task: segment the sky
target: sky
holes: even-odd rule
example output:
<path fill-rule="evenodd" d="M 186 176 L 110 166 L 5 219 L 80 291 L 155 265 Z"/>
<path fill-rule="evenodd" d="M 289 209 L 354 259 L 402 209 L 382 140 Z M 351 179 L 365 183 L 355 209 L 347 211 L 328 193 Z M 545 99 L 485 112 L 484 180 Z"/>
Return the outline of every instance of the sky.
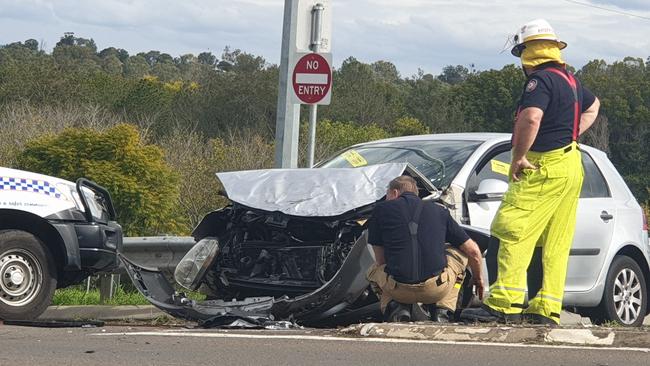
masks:
<path fill-rule="evenodd" d="M 603 59 L 610 62 L 629 56 L 648 58 L 650 54 L 650 0 L 546 0 L 542 1 L 516 0 L 332 0 L 332 49 L 335 67 L 350 55 L 364 62 L 383 60 L 394 63 L 403 76 L 412 76 L 421 68 L 424 72 L 438 74 L 445 65 L 473 65 L 480 71 L 519 62 L 506 51 L 501 53 L 508 38 L 523 24 L 533 19 L 544 18 L 550 22 L 561 39 L 569 44 L 563 55 L 568 63 L 578 67 L 593 59 Z M 124 48 L 132 54 L 154 50 L 168 53 L 173 56 L 210 51 L 219 57 L 225 45 L 262 56 L 270 63 L 279 64 L 284 0 L 0 0 L 0 45 L 32 38 L 44 43 L 48 52 L 65 32 L 74 32 L 76 37 L 93 38 L 100 50 L 107 47 Z M 579 5 L 575 1 L 623 12 L 633 13 L 646 19 Z"/>

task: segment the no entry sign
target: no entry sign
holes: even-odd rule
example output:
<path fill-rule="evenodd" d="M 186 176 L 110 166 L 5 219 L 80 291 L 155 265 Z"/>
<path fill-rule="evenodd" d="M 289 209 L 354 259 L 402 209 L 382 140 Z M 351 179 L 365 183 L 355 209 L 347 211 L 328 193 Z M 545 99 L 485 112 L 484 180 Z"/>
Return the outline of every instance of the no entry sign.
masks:
<path fill-rule="evenodd" d="M 330 104 L 331 96 L 332 77 L 331 64 L 331 54 L 305 53 L 307 54 L 298 54 L 296 62 L 293 68 L 293 72 L 292 81 L 294 93 L 293 94 L 294 98 L 293 102 L 297 104 L 315 104 L 326 105 Z"/>

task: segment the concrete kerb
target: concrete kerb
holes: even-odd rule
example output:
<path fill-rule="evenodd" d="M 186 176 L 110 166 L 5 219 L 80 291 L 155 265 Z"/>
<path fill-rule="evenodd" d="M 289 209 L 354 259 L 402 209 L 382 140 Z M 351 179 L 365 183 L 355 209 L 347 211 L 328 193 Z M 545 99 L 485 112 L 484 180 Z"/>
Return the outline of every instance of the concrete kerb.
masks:
<path fill-rule="evenodd" d="M 639 328 L 608 328 L 591 326 L 566 328 L 562 327 L 554 328 L 533 325 L 521 326 L 492 326 L 455 324 L 451 325 L 437 325 L 433 323 L 419 322 L 417 323 L 371 323 L 355 325 L 341 330 L 341 335 L 365 337 L 435 341 L 446 342 L 470 342 L 516 344 L 531 344 L 583 346 L 627 348 L 632 348 L 650 351 L 650 330 Z"/>
<path fill-rule="evenodd" d="M 154 320 L 162 316 L 169 316 L 164 312 L 151 305 L 117 306 L 97 305 L 91 306 L 51 306 L 38 318 L 42 320 L 69 320 L 73 319 L 86 320 L 90 319 L 106 321 L 127 321 L 131 320 L 144 321 Z"/>
<path fill-rule="evenodd" d="M 543 326 L 492 326 L 455 324 L 451 325 L 438 325 L 430 322 L 412 323 L 372 323 L 360 324 L 339 330 L 336 334 L 346 336 L 401 339 L 408 340 L 427 340 L 445 342 L 472 342 L 522 344 L 568 345 L 577 346 L 616 347 L 646 349 L 650 352 L 650 328 L 627 328 L 621 327 L 609 328 L 592 326 L 587 318 L 581 318 L 576 314 L 562 313 L 562 321 L 565 326 L 554 328 Z M 38 318 L 42 320 L 99 320 L 112 322 L 149 321 L 170 316 L 151 305 L 129 306 L 114 306 L 98 305 L 96 306 L 51 306 Z"/>

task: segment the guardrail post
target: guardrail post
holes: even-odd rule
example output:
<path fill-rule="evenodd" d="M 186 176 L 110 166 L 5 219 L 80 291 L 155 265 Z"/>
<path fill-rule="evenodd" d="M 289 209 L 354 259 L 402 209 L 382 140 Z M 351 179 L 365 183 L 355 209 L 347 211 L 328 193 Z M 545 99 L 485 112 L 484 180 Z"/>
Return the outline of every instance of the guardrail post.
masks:
<path fill-rule="evenodd" d="M 103 274 L 99 276 L 100 285 L 99 283 L 100 297 L 100 304 L 106 303 L 108 299 L 112 298 L 112 275 L 108 274 Z"/>

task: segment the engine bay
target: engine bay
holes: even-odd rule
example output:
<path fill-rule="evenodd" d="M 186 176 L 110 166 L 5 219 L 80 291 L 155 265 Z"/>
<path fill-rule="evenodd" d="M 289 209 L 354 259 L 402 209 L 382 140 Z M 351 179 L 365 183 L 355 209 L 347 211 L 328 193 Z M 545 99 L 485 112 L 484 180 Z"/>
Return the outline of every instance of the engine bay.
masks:
<path fill-rule="evenodd" d="M 320 287 L 328 281 L 337 273 L 355 242 L 362 235 L 370 209 L 354 214 L 354 218 L 341 218 L 337 219 L 292 217 L 279 212 L 269 212 L 247 208 L 235 203 L 221 212 L 229 217 L 223 233 L 219 237 L 219 256 L 207 274 L 204 282 L 216 298 L 243 298 L 251 295 L 260 296 L 294 296 L 310 292 Z"/>

